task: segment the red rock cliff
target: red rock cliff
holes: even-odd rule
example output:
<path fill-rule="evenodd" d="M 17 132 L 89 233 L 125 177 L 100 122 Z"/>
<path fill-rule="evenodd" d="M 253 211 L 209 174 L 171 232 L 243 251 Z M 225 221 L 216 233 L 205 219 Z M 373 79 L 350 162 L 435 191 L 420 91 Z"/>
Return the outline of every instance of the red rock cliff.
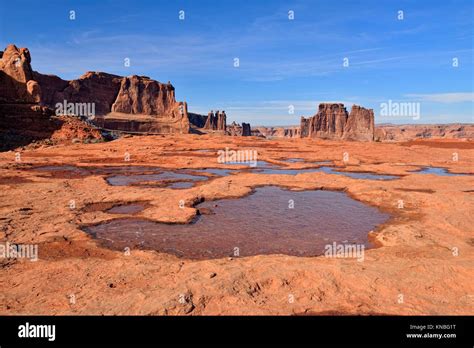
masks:
<path fill-rule="evenodd" d="M 373 141 L 374 137 L 374 117 L 373 110 L 354 105 L 349 115 L 343 104 L 337 103 L 332 104 L 326 103 L 321 103 L 319 107 L 317 114 L 309 118 L 301 117 L 300 132 L 301 137 L 305 137 L 340 140 L 338 139 L 362 141 Z"/>
<path fill-rule="evenodd" d="M 9 45 L 0 55 L 0 101 L 8 102 L 37 103 L 49 107 L 54 110 L 57 103 L 86 103 L 93 104 L 96 116 L 105 116 L 100 120 L 101 124 L 114 125 L 118 119 L 124 128 L 124 114 L 150 116 L 155 117 L 155 123 L 152 128 L 163 133 L 189 133 L 189 123 L 186 104 L 175 100 L 175 89 L 170 83 L 164 84 L 144 76 L 135 76 L 125 77 L 99 72 L 88 72 L 75 80 L 67 81 L 53 75 L 45 75 L 32 70 L 30 52 L 25 48 L 18 49 L 15 45 Z M 149 116 L 140 129 L 150 128 Z M 142 122 L 136 117 L 130 117 L 137 123 Z M 223 124 L 220 120 L 219 127 Z"/>

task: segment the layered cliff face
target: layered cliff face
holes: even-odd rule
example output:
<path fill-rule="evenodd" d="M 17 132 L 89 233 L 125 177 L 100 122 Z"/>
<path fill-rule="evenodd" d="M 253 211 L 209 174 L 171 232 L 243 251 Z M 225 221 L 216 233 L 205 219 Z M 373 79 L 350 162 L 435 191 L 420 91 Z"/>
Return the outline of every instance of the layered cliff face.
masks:
<path fill-rule="evenodd" d="M 319 109 L 317 114 L 309 119 L 308 130 L 308 136 L 314 138 L 314 137 L 326 139 L 339 139 L 343 137 L 344 129 L 348 117 L 347 112 L 343 104 L 320 104 Z"/>
<path fill-rule="evenodd" d="M 309 118 L 301 117 L 300 130 L 300 136 L 302 137 L 342 140 L 373 141 L 374 137 L 374 117 L 373 110 L 354 105 L 349 115 L 343 104 L 337 103 L 332 104 L 326 103 L 321 103 L 319 107 L 317 114 Z"/>
<path fill-rule="evenodd" d="M 111 109 L 112 112 L 117 112 L 133 114 L 158 115 L 162 115 L 167 113 L 176 105 L 175 96 L 175 89 L 170 83 L 163 84 L 144 76 L 140 77 L 135 75 L 134 76 L 121 78 L 120 89 L 114 102 Z"/>
<path fill-rule="evenodd" d="M 147 116 L 155 117 L 156 124 L 152 125 L 153 130 L 162 133 L 189 133 L 189 123 L 186 104 L 175 100 L 175 89 L 170 83 L 164 84 L 144 76 L 135 76 L 125 77 L 99 72 L 88 72 L 75 80 L 67 81 L 53 75 L 46 75 L 33 71 L 31 67 L 31 58 L 28 49 L 9 45 L 0 55 L 0 101 L 14 103 L 35 103 L 49 107 L 55 111 L 58 104 L 86 104 L 92 108 L 95 116 L 99 116 L 98 123 L 112 125 L 119 122 L 122 128 L 128 128 L 123 120 L 122 114 L 137 115 L 144 115 L 147 121 L 140 129 L 150 128 L 150 123 Z M 217 127 L 221 129 L 226 117 L 224 113 L 224 121 L 220 117 Z M 136 118 L 134 122 L 142 122 Z"/>
<path fill-rule="evenodd" d="M 35 72 L 34 77 L 41 87 L 43 94 L 41 102 L 49 106 L 54 109 L 57 103 L 94 103 L 94 107 L 96 115 L 104 115 L 110 112 L 112 105 L 118 96 L 120 88 L 121 76 L 98 72 L 88 72 L 83 75 L 77 80 L 65 81 L 54 75 L 45 75 Z"/>
<path fill-rule="evenodd" d="M 343 136 L 343 140 L 366 141 L 374 141 L 374 113 L 372 109 L 367 109 L 357 105 L 353 105 L 350 113 L 345 125 Z"/>
<path fill-rule="evenodd" d="M 175 101 L 175 89 L 170 83 L 164 84 L 144 76 L 135 76 L 125 77 L 99 72 L 88 72 L 76 80 L 64 81 L 56 76 L 39 74 L 35 72 L 34 76 L 43 90 L 42 102 L 54 109 L 57 103 L 93 103 L 96 116 L 100 116 L 95 120 L 98 125 L 115 129 L 114 125 L 121 124 L 116 130 L 131 131 L 138 131 L 164 133 L 189 133 L 189 122 L 187 116 L 187 107 L 184 103 Z M 130 117 L 135 123 L 130 122 L 129 128 L 121 114 L 142 115 L 148 120 L 142 125 L 135 125 L 142 121 L 137 117 Z M 147 116 L 153 116 L 157 124 L 152 124 Z"/>

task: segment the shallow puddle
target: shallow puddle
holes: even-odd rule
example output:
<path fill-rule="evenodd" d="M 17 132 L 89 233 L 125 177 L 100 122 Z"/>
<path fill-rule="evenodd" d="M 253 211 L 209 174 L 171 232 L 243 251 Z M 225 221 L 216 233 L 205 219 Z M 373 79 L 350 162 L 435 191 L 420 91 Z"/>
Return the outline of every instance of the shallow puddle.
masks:
<path fill-rule="evenodd" d="M 146 207 L 142 204 L 136 203 L 130 203 L 132 204 L 128 204 L 118 205 L 106 210 L 107 213 L 114 214 L 135 214 L 142 211 Z"/>
<path fill-rule="evenodd" d="M 320 171 L 319 168 L 315 168 L 297 169 L 280 169 L 267 168 L 263 169 L 258 169 L 252 172 L 254 172 L 260 174 L 278 174 L 283 175 L 281 174 L 290 175 L 295 175 L 303 173 L 307 173 L 318 172 Z"/>
<path fill-rule="evenodd" d="M 201 176 L 189 174 L 170 171 L 162 171 L 161 173 L 153 174 L 122 175 L 116 175 L 107 177 L 106 181 L 113 186 L 125 186 L 132 185 L 145 182 L 149 183 L 150 182 L 164 183 L 171 180 L 181 180 L 200 181 L 209 179 L 205 176 Z"/>
<path fill-rule="evenodd" d="M 296 163 L 305 162 L 305 160 L 301 158 L 290 158 L 286 159 L 282 159 L 282 161 L 290 163 Z"/>
<path fill-rule="evenodd" d="M 83 229 L 99 240 L 104 246 L 120 250 L 126 247 L 148 249 L 173 254 L 183 258 L 199 259 L 218 258 L 230 256 L 246 256 L 262 254 L 283 254 L 299 256 L 314 256 L 323 254 L 326 247 L 334 242 L 338 244 L 356 244 L 370 247 L 367 233 L 388 219 L 389 215 L 352 199 L 342 192 L 320 191 L 292 191 L 276 187 L 264 187 L 256 189 L 255 193 L 240 199 L 232 199 L 201 203 L 198 207 L 207 215 L 200 215 L 192 224 L 170 224 L 158 223 L 140 219 L 119 219 Z"/>
<path fill-rule="evenodd" d="M 43 172 L 49 172 L 53 177 L 58 178 L 81 177 L 92 175 L 103 175 L 126 174 L 131 174 L 136 173 L 147 174 L 160 173 L 163 169 L 157 167 L 135 166 L 107 166 L 99 167 L 63 165 L 51 165 L 47 166 L 33 167 L 32 170 Z"/>
<path fill-rule="evenodd" d="M 320 172 L 321 171 L 330 174 L 342 175 L 353 178 L 358 179 L 381 180 L 392 180 L 401 178 L 399 176 L 391 175 L 380 174 L 365 172 L 356 172 L 338 171 L 336 168 L 332 167 L 325 167 L 327 166 L 318 168 Z"/>
<path fill-rule="evenodd" d="M 409 172 L 420 174 L 431 174 L 441 176 L 460 176 L 471 175 L 473 174 L 463 173 L 453 173 L 449 172 L 446 168 L 438 167 L 423 167 L 422 169 L 418 170 L 411 171 Z"/>
<path fill-rule="evenodd" d="M 168 185 L 167 184 L 167 188 L 176 189 L 183 189 L 190 188 L 194 186 L 194 182 L 185 182 L 181 181 L 179 182 L 174 182 Z"/>
<path fill-rule="evenodd" d="M 206 173 L 218 176 L 226 176 L 235 171 L 232 169 L 210 168 L 200 169 L 194 169 L 192 173 L 183 173 L 182 170 L 173 171 L 157 167 L 135 166 L 115 166 L 93 167 L 80 167 L 68 165 L 56 166 L 44 166 L 32 168 L 34 170 L 42 172 L 49 172 L 54 178 L 78 178 L 91 175 L 107 175 L 106 182 L 113 186 L 122 186 L 135 185 L 145 183 L 149 186 L 155 184 L 160 187 L 177 188 L 189 188 L 193 186 L 195 182 L 207 180 L 209 177 L 199 174 Z"/>
<path fill-rule="evenodd" d="M 282 161 L 289 163 L 301 163 L 315 165 L 327 165 L 332 164 L 332 161 L 312 161 L 306 162 L 306 160 L 301 158 L 290 158 L 288 159 L 283 159 Z"/>
<path fill-rule="evenodd" d="M 219 176 L 226 176 L 235 171 L 236 170 L 230 169 L 212 168 L 207 168 L 205 169 L 196 169 L 197 172 L 202 172 L 211 174 Z"/>
<path fill-rule="evenodd" d="M 230 165 L 242 165 L 252 167 L 278 167 L 278 166 L 272 163 L 266 161 L 260 160 L 253 162 L 226 162 L 221 164 Z"/>
<path fill-rule="evenodd" d="M 349 172 L 339 171 L 332 167 L 323 166 L 323 167 L 314 168 L 298 169 L 273 169 L 271 168 L 258 170 L 254 171 L 263 174 L 278 174 L 295 175 L 305 173 L 322 172 L 330 174 L 342 175 L 358 179 L 383 180 L 389 180 L 398 179 L 398 176 L 378 174 L 365 172 Z"/>

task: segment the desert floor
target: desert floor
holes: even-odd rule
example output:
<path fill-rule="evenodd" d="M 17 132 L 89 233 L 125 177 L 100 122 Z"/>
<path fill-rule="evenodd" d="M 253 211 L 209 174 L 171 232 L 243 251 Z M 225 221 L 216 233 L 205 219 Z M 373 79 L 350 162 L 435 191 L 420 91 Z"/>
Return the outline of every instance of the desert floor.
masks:
<path fill-rule="evenodd" d="M 213 135 L 129 137 L 106 143 L 58 145 L 20 151 L 21 161 L 16 160 L 15 151 L 0 153 L 0 241 L 39 245 L 39 261 L 0 259 L 0 314 L 84 314 L 205 315 L 380 314 L 474 314 L 474 180 L 472 176 L 447 176 L 423 175 L 410 172 L 424 166 L 444 167 L 456 173 L 474 173 L 474 143 L 465 141 L 420 141 L 401 144 L 319 141 L 307 139 L 269 140 L 251 137 L 228 137 Z M 153 251 L 131 250 L 131 254 L 104 248 L 79 228 L 83 225 L 96 223 L 117 217 L 102 211 L 83 210 L 90 203 L 148 201 L 148 208 L 137 216 L 153 220 L 182 223 L 191 220 L 197 212 L 193 205 L 200 197 L 206 200 L 245 196 L 253 187 L 270 184 L 302 189 L 344 190 L 353 198 L 393 215 L 389 221 L 369 234 L 378 247 L 365 251 L 365 259 L 362 263 L 354 259 L 265 255 L 193 261 Z M 334 174 L 308 173 L 293 176 L 244 173 L 209 180 L 189 189 L 174 189 L 155 187 L 109 186 L 101 175 L 68 177 L 30 170 L 34 166 L 49 165 L 105 166 L 110 165 L 150 165 L 168 168 L 236 167 L 217 163 L 217 154 L 197 151 L 204 149 L 256 149 L 260 160 L 281 164 L 281 159 L 297 157 L 313 161 L 330 160 L 347 170 L 402 175 L 400 179 L 391 181 L 360 180 Z M 291 168 L 302 168 L 304 163 L 290 163 Z M 342 162 L 345 151 L 349 156 L 349 162 Z M 130 162 L 124 162 L 126 153 L 130 153 Z M 179 206 L 180 199 L 186 202 L 185 209 Z M 405 203 L 403 209 L 398 208 L 399 199 Z"/>

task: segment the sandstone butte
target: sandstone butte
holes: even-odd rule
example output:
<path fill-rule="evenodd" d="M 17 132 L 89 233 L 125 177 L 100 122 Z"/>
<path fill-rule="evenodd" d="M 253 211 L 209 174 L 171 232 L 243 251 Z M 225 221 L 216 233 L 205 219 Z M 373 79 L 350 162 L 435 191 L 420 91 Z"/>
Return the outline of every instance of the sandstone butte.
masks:
<path fill-rule="evenodd" d="M 474 314 L 473 178 L 468 175 L 454 177 L 416 174 L 412 171 L 424 166 L 445 167 L 451 172 L 474 174 L 474 143 L 468 139 L 470 130 L 459 126 L 425 126 L 430 128 L 402 127 L 395 130 L 388 126 L 383 129 L 392 142 L 352 141 L 348 139 L 372 140 L 373 112 L 357 107 L 348 114 L 340 104 L 320 106 L 317 115 L 305 121 L 302 129 L 260 127 L 247 136 L 227 137 L 217 131 L 204 134 L 181 134 L 181 125 L 192 119 L 203 128 L 207 120 L 187 112 L 185 103 L 175 102 L 173 87 L 142 77 L 120 77 L 103 73 L 88 73 L 78 80 L 66 81 L 31 71 L 29 50 L 9 46 L 0 56 L 0 118 L 3 142 L 23 138 L 22 146 L 0 154 L 0 241 L 39 245 L 39 260 L 0 259 L 0 314 L 91 314 L 202 315 L 223 314 L 282 315 L 323 314 L 407 314 Z M 108 205 L 120 202 L 147 201 L 147 208 L 134 217 L 169 223 L 187 223 L 197 214 L 194 205 L 197 201 L 244 197 L 257 186 L 277 185 L 297 190 L 342 190 L 355 199 L 391 214 L 391 219 L 368 234 L 376 247 L 365 251 L 364 263 L 354 259 L 276 255 L 264 255 L 195 261 L 157 252 L 132 249 L 130 254 L 104 248 L 79 228 L 84 225 L 95 224 L 116 218 L 103 210 L 87 210 L 91 204 Z M 296 169 L 305 167 L 305 163 L 286 163 L 287 158 L 301 158 L 308 162 L 331 161 L 345 171 L 399 175 L 400 179 L 388 181 L 364 180 L 320 172 L 291 175 L 267 175 L 244 171 L 224 177 L 215 177 L 187 189 L 107 185 L 103 175 L 74 176 L 35 171 L 35 166 L 56 165 L 85 166 L 153 166 L 165 168 L 228 168 L 232 166 L 216 163 L 216 152 L 227 147 L 255 149 L 262 160 Z M 81 101 L 93 96 L 106 121 L 109 114 L 121 121 L 128 116 L 146 112 L 164 121 L 155 126 L 169 131 L 169 135 L 127 136 L 113 141 L 88 144 L 84 141 L 70 142 L 71 137 L 101 136 L 97 129 L 76 118 L 51 118 L 51 107 L 58 95 Z M 63 143 L 27 145 L 26 140 L 55 137 L 70 139 Z M 233 124 L 234 133 L 248 133 L 250 126 Z M 419 132 L 443 138 L 416 139 Z M 266 139 L 263 133 L 284 135 L 278 138 Z M 342 162 L 344 152 L 349 154 L 349 161 Z M 130 161 L 124 163 L 125 153 L 130 154 Z M 143 104 L 151 94 L 153 100 Z"/>

